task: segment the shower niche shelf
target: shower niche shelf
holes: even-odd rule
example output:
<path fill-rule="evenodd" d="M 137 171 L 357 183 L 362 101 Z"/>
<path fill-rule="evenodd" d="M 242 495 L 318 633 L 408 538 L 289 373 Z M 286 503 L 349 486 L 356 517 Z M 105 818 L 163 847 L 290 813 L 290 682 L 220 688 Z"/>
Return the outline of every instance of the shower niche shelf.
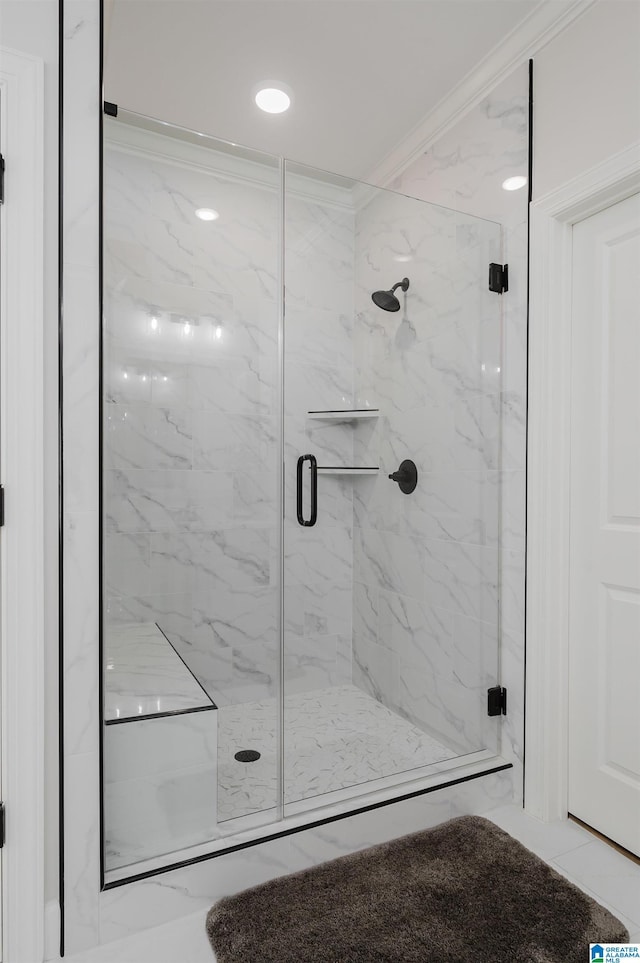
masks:
<path fill-rule="evenodd" d="M 317 470 L 318 474 L 331 475 L 354 476 L 375 476 L 379 471 L 379 467 L 373 466 L 358 467 L 344 466 L 318 466 Z"/>
<path fill-rule="evenodd" d="M 379 409 L 374 409 L 368 408 L 366 409 L 321 410 L 312 411 L 308 411 L 308 418 L 311 420 L 345 422 L 355 422 L 368 419 L 374 419 L 379 417 Z"/>

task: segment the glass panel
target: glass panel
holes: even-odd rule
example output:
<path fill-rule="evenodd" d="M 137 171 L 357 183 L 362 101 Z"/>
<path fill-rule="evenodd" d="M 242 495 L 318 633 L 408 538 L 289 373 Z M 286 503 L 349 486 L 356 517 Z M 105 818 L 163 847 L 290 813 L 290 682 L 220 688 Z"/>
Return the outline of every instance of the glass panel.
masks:
<path fill-rule="evenodd" d="M 104 804 L 107 871 L 151 860 L 185 858 L 191 848 L 282 817 L 332 799 L 493 755 L 499 750 L 500 719 L 487 717 L 487 688 L 499 682 L 499 550 L 501 418 L 501 298 L 487 291 L 488 264 L 502 261 L 499 225 L 299 165 L 287 164 L 284 199 L 280 160 L 121 111 L 105 123 L 103 338 Z M 283 329 L 282 272 L 286 293 L 286 323 Z"/>
<path fill-rule="evenodd" d="M 288 813 L 364 784 L 369 788 L 398 773 L 424 773 L 498 751 L 499 720 L 487 717 L 487 688 L 498 681 L 498 527 L 500 500 L 501 297 L 487 291 L 488 262 L 501 260 L 500 225 L 287 162 L 285 182 L 285 513 L 284 786 Z M 409 459 L 417 467 L 417 486 L 408 494 L 401 489 L 411 472 L 389 479 Z M 313 455 L 301 464 L 301 505 L 296 482 L 299 457 Z M 317 485 L 317 521 L 312 525 L 312 488 Z"/>
<path fill-rule="evenodd" d="M 281 180 L 279 160 L 119 111 L 118 119 L 106 119 L 104 161 L 103 497 L 104 513 L 104 797 L 106 868 L 110 870 L 169 853 L 183 857 L 186 848 L 279 816 L 280 646 L 280 379 L 279 375 Z M 257 762 L 238 761 L 234 755 L 243 750 L 261 753 Z"/>

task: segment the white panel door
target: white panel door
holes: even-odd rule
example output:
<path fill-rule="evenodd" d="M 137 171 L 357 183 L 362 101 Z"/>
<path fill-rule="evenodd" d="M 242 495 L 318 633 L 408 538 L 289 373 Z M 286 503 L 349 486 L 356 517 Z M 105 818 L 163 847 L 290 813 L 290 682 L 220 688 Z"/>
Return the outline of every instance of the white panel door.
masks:
<path fill-rule="evenodd" d="M 640 195 L 635 195 L 575 225 L 573 235 L 570 613 L 569 758 L 569 812 L 640 856 Z"/>

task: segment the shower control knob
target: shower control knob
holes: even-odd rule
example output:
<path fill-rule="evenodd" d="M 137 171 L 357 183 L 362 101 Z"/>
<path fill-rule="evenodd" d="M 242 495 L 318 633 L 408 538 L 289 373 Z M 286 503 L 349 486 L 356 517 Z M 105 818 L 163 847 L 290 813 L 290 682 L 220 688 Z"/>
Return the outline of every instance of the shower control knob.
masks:
<path fill-rule="evenodd" d="M 406 494 L 412 493 L 415 489 L 417 485 L 418 475 L 417 468 L 415 464 L 412 460 L 408 459 L 401 462 L 398 470 L 388 476 L 390 480 L 396 481 L 402 492 Z"/>

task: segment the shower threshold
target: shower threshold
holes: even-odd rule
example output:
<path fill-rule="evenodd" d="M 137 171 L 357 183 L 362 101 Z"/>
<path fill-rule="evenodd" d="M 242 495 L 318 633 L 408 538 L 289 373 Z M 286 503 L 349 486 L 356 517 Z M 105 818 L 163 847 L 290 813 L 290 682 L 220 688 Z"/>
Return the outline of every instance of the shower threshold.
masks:
<path fill-rule="evenodd" d="M 201 844 L 105 872 L 103 889 L 108 890 L 170 871 L 193 865 L 225 854 L 239 851 L 286 836 L 389 805 L 513 768 L 513 763 L 485 749 L 464 757 L 431 767 L 429 773 L 414 772 L 411 778 L 388 777 L 371 784 L 336 793 L 335 798 L 325 799 L 303 812 L 301 807 L 279 819 L 277 809 L 230 822 L 243 822 L 243 828 L 231 829 L 229 822 L 221 825 L 229 827 L 226 835 Z M 248 828 L 250 822 L 254 822 L 253 828 Z"/>

